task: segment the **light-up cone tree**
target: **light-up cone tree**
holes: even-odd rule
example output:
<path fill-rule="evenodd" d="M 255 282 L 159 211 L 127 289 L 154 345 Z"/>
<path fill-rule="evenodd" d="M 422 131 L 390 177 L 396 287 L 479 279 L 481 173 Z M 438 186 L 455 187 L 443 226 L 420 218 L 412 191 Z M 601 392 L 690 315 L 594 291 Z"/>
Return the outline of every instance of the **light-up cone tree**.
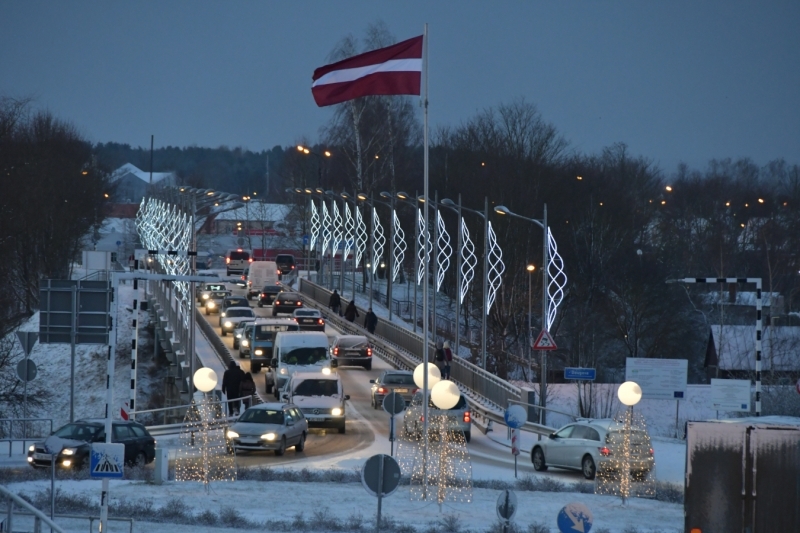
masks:
<path fill-rule="evenodd" d="M 198 391 L 184 419 L 184 427 L 180 435 L 180 445 L 176 460 L 176 481 L 200 481 L 205 485 L 206 492 L 210 492 L 210 481 L 236 481 L 236 467 L 234 457 L 228 453 L 227 443 L 223 433 L 225 419 L 219 402 L 212 402 L 208 396 L 208 392 L 214 389 L 217 383 L 216 373 L 211 368 L 201 368 L 196 371 L 193 377 L 193 382 Z"/>

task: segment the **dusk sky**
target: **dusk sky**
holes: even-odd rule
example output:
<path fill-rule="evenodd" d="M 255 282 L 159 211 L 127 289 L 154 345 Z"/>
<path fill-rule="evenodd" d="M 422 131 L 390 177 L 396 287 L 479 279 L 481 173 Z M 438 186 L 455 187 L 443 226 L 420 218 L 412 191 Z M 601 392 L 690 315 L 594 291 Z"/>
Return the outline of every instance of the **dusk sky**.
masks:
<path fill-rule="evenodd" d="M 800 0 L 740 1 L 530 1 L 502 2 L 406 0 L 399 2 L 367 1 L 308 2 L 171 0 L 167 2 L 49 1 L 0 1 L 0 96 L 34 96 L 36 105 L 72 122 L 93 142 L 113 141 L 148 147 L 153 133 L 156 146 L 239 146 L 258 151 L 278 145 L 289 146 L 303 137 L 316 142 L 320 126 L 331 116 L 331 109 L 315 107 L 310 90 L 313 69 L 324 64 L 335 43 L 349 32 L 361 38 L 370 23 L 383 19 L 398 41 L 421 34 L 425 22 L 429 23 L 430 126 L 458 125 L 482 109 L 522 97 L 537 105 L 544 119 L 554 124 L 576 153 L 596 153 L 615 142 L 626 142 L 632 155 L 648 157 L 669 174 L 680 161 L 702 170 L 710 159 L 749 157 L 759 166 L 779 157 L 800 164 Z"/>

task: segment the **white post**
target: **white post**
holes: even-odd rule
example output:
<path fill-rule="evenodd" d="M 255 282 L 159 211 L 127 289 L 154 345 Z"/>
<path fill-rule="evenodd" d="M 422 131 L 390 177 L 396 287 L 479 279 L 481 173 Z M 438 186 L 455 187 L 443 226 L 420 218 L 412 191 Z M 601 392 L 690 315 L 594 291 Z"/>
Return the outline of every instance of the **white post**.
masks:
<path fill-rule="evenodd" d="M 428 333 L 428 278 L 429 264 L 427 252 L 430 245 L 430 236 L 428 220 L 429 176 L 429 138 L 428 115 L 428 26 L 426 22 L 424 26 L 423 45 L 424 90 L 422 103 L 424 112 L 424 188 L 423 194 L 426 201 L 424 203 L 425 251 L 423 255 L 423 334 L 422 359 L 424 364 L 423 381 L 423 415 L 424 419 L 423 428 L 423 499 L 427 501 L 427 459 L 429 431 L 429 415 L 428 362 L 429 358 Z"/>
<path fill-rule="evenodd" d="M 109 342 L 107 358 L 107 372 L 105 418 L 105 442 L 110 444 L 112 441 L 112 413 L 114 380 L 114 363 L 117 340 L 116 336 L 117 334 L 116 322 L 118 306 L 118 293 L 119 273 L 112 273 L 111 288 L 112 296 L 111 300 L 110 313 Z M 105 533 L 107 529 L 108 514 L 109 482 L 108 478 L 103 478 L 102 483 L 101 494 L 100 533 Z"/>

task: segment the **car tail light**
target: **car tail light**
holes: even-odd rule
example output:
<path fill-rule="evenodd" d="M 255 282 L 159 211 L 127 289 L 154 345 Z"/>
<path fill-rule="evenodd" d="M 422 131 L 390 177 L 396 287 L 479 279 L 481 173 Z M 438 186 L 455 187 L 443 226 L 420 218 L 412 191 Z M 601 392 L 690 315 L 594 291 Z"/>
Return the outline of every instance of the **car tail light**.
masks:
<path fill-rule="evenodd" d="M 379 387 L 377 390 L 378 394 L 385 394 L 388 392 L 386 388 L 382 387 Z"/>
<path fill-rule="evenodd" d="M 464 424 L 465 423 L 470 423 L 471 421 L 471 415 L 470 411 L 465 411 L 463 417 Z"/>
<path fill-rule="evenodd" d="M 295 265 L 293 265 L 292 264 L 291 269 L 295 269 Z"/>
<path fill-rule="evenodd" d="M 253 260 L 251 257 L 248 261 L 249 261 L 250 264 L 251 262 L 252 264 Z"/>
<path fill-rule="evenodd" d="M 302 304 L 301 300 L 300 302 L 299 300 L 297 303 L 296 301 L 296 305 L 301 306 Z"/>
<path fill-rule="evenodd" d="M 334 356 L 338 356 L 339 354 L 339 347 L 337 346 L 338 347 L 334 347 L 333 354 Z"/>
<path fill-rule="evenodd" d="M 651 448 L 649 450 L 649 455 L 654 456 L 654 450 L 655 449 Z"/>
<path fill-rule="evenodd" d="M 230 258 L 228 257 L 226 257 L 226 264 L 229 264 L 230 262 Z"/>
<path fill-rule="evenodd" d="M 322 325 L 324 324 L 324 320 L 320 318 L 319 320 L 318 318 L 318 324 Z"/>
<path fill-rule="evenodd" d="M 261 293 L 260 296 L 260 298 L 265 298 L 266 296 L 266 294 L 265 293 Z"/>
<path fill-rule="evenodd" d="M 366 351 L 368 357 L 372 357 L 373 353 L 372 348 L 370 347 L 368 347 Z"/>
<path fill-rule="evenodd" d="M 418 388 L 414 388 L 412 391 L 412 395 L 416 394 L 419 390 Z"/>
<path fill-rule="evenodd" d="M 277 275 L 280 275 L 281 273 L 282 272 L 278 269 L 276 272 Z"/>
<path fill-rule="evenodd" d="M 424 422 L 425 420 L 424 414 L 423 416 L 420 416 L 420 422 Z"/>
<path fill-rule="evenodd" d="M 599 448 L 598 449 L 601 456 L 607 457 L 611 455 L 613 455 L 612 454 L 611 450 L 607 447 L 601 447 Z"/>

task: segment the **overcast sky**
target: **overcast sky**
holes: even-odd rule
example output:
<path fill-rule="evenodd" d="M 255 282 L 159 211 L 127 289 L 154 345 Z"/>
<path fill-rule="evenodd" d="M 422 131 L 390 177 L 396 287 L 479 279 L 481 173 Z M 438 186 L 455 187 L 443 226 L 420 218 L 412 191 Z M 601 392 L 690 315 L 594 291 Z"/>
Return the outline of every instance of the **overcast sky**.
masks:
<path fill-rule="evenodd" d="M 777 157 L 800 164 L 800 0 L 739 1 L 525 1 L 511 2 L 404 0 L 400 2 L 364 1 L 307 2 L 289 1 L 54 1 L 4 0 L 0 2 L 0 95 L 36 97 L 36 105 L 75 123 L 89 140 L 147 146 L 153 133 L 156 146 L 241 146 L 257 151 L 277 145 L 290 145 L 303 136 L 313 141 L 332 111 L 315 106 L 310 89 L 312 71 L 323 64 L 335 43 L 348 32 L 361 37 L 370 23 L 382 18 L 399 41 L 422 33 L 423 23 L 429 23 L 430 125 L 457 125 L 482 109 L 522 97 L 537 105 L 544 118 L 555 125 L 576 152 L 594 153 L 615 142 L 627 143 L 632 154 L 646 156 L 670 173 L 680 161 L 702 169 L 710 158 L 751 157 L 759 166 Z"/>

